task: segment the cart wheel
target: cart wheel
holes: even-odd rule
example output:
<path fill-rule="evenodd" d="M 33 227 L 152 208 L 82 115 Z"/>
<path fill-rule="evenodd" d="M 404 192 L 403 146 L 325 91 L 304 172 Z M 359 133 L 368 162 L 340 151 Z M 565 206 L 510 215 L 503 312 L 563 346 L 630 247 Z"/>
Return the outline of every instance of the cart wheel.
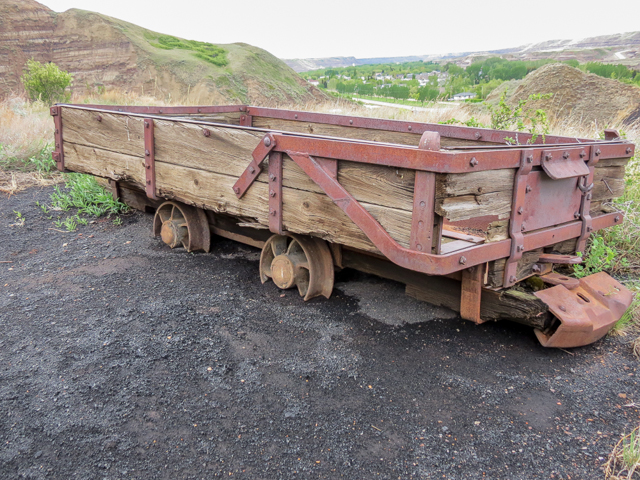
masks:
<path fill-rule="evenodd" d="M 299 292 L 305 301 L 320 295 L 329 298 L 332 292 L 334 281 L 334 272 L 332 256 L 327 243 L 320 239 L 292 234 L 271 236 L 263 247 L 260 260 L 260 278 L 264 284 L 270 277 L 280 289 L 287 289 L 297 286 Z"/>
<path fill-rule="evenodd" d="M 160 236 L 163 242 L 173 248 L 181 245 L 189 252 L 200 250 L 207 252 L 210 250 L 210 230 L 205 212 L 201 209 L 176 202 L 168 201 L 162 204 L 157 208 L 154 219 L 153 231 L 155 236 Z"/>

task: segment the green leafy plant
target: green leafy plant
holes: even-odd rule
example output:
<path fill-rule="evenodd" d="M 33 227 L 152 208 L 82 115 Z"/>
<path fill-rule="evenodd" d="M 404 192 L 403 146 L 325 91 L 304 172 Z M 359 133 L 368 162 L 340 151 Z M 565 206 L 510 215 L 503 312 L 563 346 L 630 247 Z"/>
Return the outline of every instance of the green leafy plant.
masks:
<path fill-rule="evenodd" d="M 25 223 L 25 219 L 22 213 L 18 211 L 14 210 L 13 212 L 15 215 L 15 223 L 10 226 L 18 226 L 22 227 Z"/>
<path fill-rule="evenodd" d="M 122 218 L 120 217 L 116 217 L 115 219 L 114 217 L 113 224 L 117 226 L 123 225 L 122 224 Z"/>
<path fill-rule="evenodd" d="M 21 79 L 29 97 L 33 100 L 40 100 L 48 104 L 52 104 L 59 101 L 68 101 L 70 94 L 66 90 L 71 85 L 72 79 L 72 75 L 61 69 L 53 63 L 42 64 L 32 59 L 27 61 L 26 70 Z"/>
<path fill-rule="evenodd" d="M 592 274 L 600 272 L 611 268 L 618 253 L 615 248 L 607 245 L 603 237 L 599 235 L 593 235 L 586 255 L 581 252 L 577 252 L 577 255 L 583 257 L 584 264 L 580 265 L 574 265 L 574 276 L 578 278 L 582 278 Z"/>
<path fill-rule="evenodd" d="M 506 91 L 501 94 L 499 103 L 497 107 L 489 105 L 491 120 L 491 128 L 501 130 L 511 130 L 526 131 L 532 134 L 531 139 L 526 143 L 535 143 L 539 135 L 542 135 L 543 143 L 546 134 L 550 132 L 550 124 L 545 110 L 541 109 L 537 109 L 527 108 L 527 104 L 532 101 L 550 98 L 553 94 L 531 94 L 527 99 L 519 100 L 517 106 L 511 107 L 506 101 Z M 518 140 L 511 137 L 506 137 L 505 142 L 519 144 Z"/>

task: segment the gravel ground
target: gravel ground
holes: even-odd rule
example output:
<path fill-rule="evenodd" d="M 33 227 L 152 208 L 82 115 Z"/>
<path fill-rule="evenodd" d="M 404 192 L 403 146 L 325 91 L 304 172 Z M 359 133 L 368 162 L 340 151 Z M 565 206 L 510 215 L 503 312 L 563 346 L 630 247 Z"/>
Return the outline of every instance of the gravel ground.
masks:
<path fill-rule="evenodd" d="M 124 217 L 122 227 L 103 219 L 70 233 L 59 232 L 34 202 L 47 202 L 51 189 L 32 189 L 0 201 L 0 403 L 0 479 L 209 479 L 217 476 L 266 479 L 317 478 L 602 479 L 601 465 L 622 433 L 639 424 L 637 362 L 615 337 L 570 352 L 540 348 L 531 330 L 509 322 L 476 326 L 447 311 L 404 297 L 402 285 L 354 272 L 340 272 L 332 298 L 303 302 L 296 290 L 280 291 L 271 283 L 262 286 L 258 277 L 258 250 L 231 242 L 215 240 L 211 254 L 188 254 L 180 250 L 171 251 L 151 235 L 152 216 L 138 213 Z M 25 225 L 15 225 L 15 211 L 23 213 Z"/>

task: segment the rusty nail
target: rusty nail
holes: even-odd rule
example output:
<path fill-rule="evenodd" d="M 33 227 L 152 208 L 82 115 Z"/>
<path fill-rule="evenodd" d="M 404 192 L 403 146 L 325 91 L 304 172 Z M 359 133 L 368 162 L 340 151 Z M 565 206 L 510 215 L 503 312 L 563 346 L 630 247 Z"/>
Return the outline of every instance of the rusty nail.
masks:
<path fill-rule="evenodd" d="M 145 154 L 146 156 L 150 156 L 150 152 L 149 150 L 145 150 Z"/>
<path fill-rule="evenodd" d="M 620 221 L 620 216 L 615 216 L 614 218 L 614 222 L 617 223 Z"/>
<path fill-rule="evenodd" d="M 256 173 L 255 172 L 255 168 L 252 166 L 250 167 L 249 168 L 249 172 L 252 174 Z"/>
<path fill-rule="evenodd" d="M 233 189 L 236 194 L 239 194 L 240 192 L 240 188 L 236 187 L 233 188 L 235 189 Z"/>
<path fill-rule="evenodd" d="M 528 185 L 527 184 L 525 191 L 526 193 L 530 193 L 532 189 L 532 187 Z"/>
<path fill-rule="evenodd" d="M 97 115 L 96 118 L 97 121 L 100 122 L 102 121 L 102 117 L 101 115 Z"/>
<path fill-rule="evenodd" d="M 570 155 L 569 154 L 569 153 L 565 151 L 562 156 L 563 156 L 564 159 L 568 159 Z"/>
<path fill-rule="evenodd" d="M 205 128 L 204 130 L 203 128 L 203 135 L 206 137 L 210 137 L 211 133 L 210 130 Z"/>
<path fill-rule="evenodd" d="M 511 283 L 515 283 L 517 280 L 518 279 L 514 276 L 512 276 L 509 278 L 509 282 Z"/>
<path fill-rule="evenodd" d="M 463 265 L 466 264 L 467 260 L 466 257 L 462 256 L 461 256 L 459 260 L 459 263 Z"/>
<path fill-rule="evenodd" d="M 271 181 L 275 181 L 276 179 L 275 175 L 274 174 L 270 174 L 269 177 Z"/>
<path fill-rule="evenodd" d="M 630 147 L 627 147 L 626 152 L 628 154 L 630 154 L 632 150 Z"/>
<path fill-rule="evenodd" d="M 530 155 L 526 157 L 526 159 L 528 163 L 532 163 L 533 161 L 533 156 Z"/>
<path fill-rule="evenodd" d="M 597 149 L 595 153 L 596 156 L 599 156 L 601 154 L 601 150 L 599 149 Z"/>
<path fill-rule="evenodd" d="M 472 159 L 471 157 L 470 164 L 473 168 L 474 167 L 478 164 L 478 160 L 474 157 Z"/>
<path fill-rule="evenodd" d="M 537 264 L 534 264 L 532 268 L 532 271 L 535 273 L 539 273 L 541 271 L 541 267 Z"/>
<path fill-rule="evenodd" d="M 565 307 L 562 305 L 561 305 L 557 308 L 560 308 L 558 309 L 564 312 L 566 312 L 566 307 Z"/>
<path fill-rule="evenodd" d="M 269 194 L 271 197 L 275 197 L 276 196 L 276 192 L 273 190 L 271 190 Z"/>
<path fill-rule="evenodd" d="M 271 145 L 271 139 L 269 137 L 265 137 L 264 140 L 264 144 L 267 148 L 268 147 Z"/>
<path fill-rule="evenodd" d="M 523 212 L 523 207 L 519 207 L 517 211 L 517 213 L 521 215 Z"/>

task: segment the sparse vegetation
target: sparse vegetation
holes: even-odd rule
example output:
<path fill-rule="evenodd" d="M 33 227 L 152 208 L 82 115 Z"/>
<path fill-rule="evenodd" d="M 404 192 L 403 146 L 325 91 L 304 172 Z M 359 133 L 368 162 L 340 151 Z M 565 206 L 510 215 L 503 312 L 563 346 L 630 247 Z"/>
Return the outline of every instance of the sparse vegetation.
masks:
<path fill-rule="evenodd" d="M 640 473 L 640 427 L 637 427 L 628 434 L 623 436 L 616 445 L 604 467 L 605 475 L 605 480 L 632 480 L 639 477 L 635 473 Z"/>
<path fill-rule="evenodd" d="M 146 31 L 145 37 L 153 47 L 166 50 L 170 50 L 177 49 L 190 51 L 195 57 L 217 66 L 225 66 L 229 63 L 226 56 L 227 52 L 224 48 L 209 43 L 190 40 L 184 40 L 168 35 L 160 35 L 156 36 Z"/>

